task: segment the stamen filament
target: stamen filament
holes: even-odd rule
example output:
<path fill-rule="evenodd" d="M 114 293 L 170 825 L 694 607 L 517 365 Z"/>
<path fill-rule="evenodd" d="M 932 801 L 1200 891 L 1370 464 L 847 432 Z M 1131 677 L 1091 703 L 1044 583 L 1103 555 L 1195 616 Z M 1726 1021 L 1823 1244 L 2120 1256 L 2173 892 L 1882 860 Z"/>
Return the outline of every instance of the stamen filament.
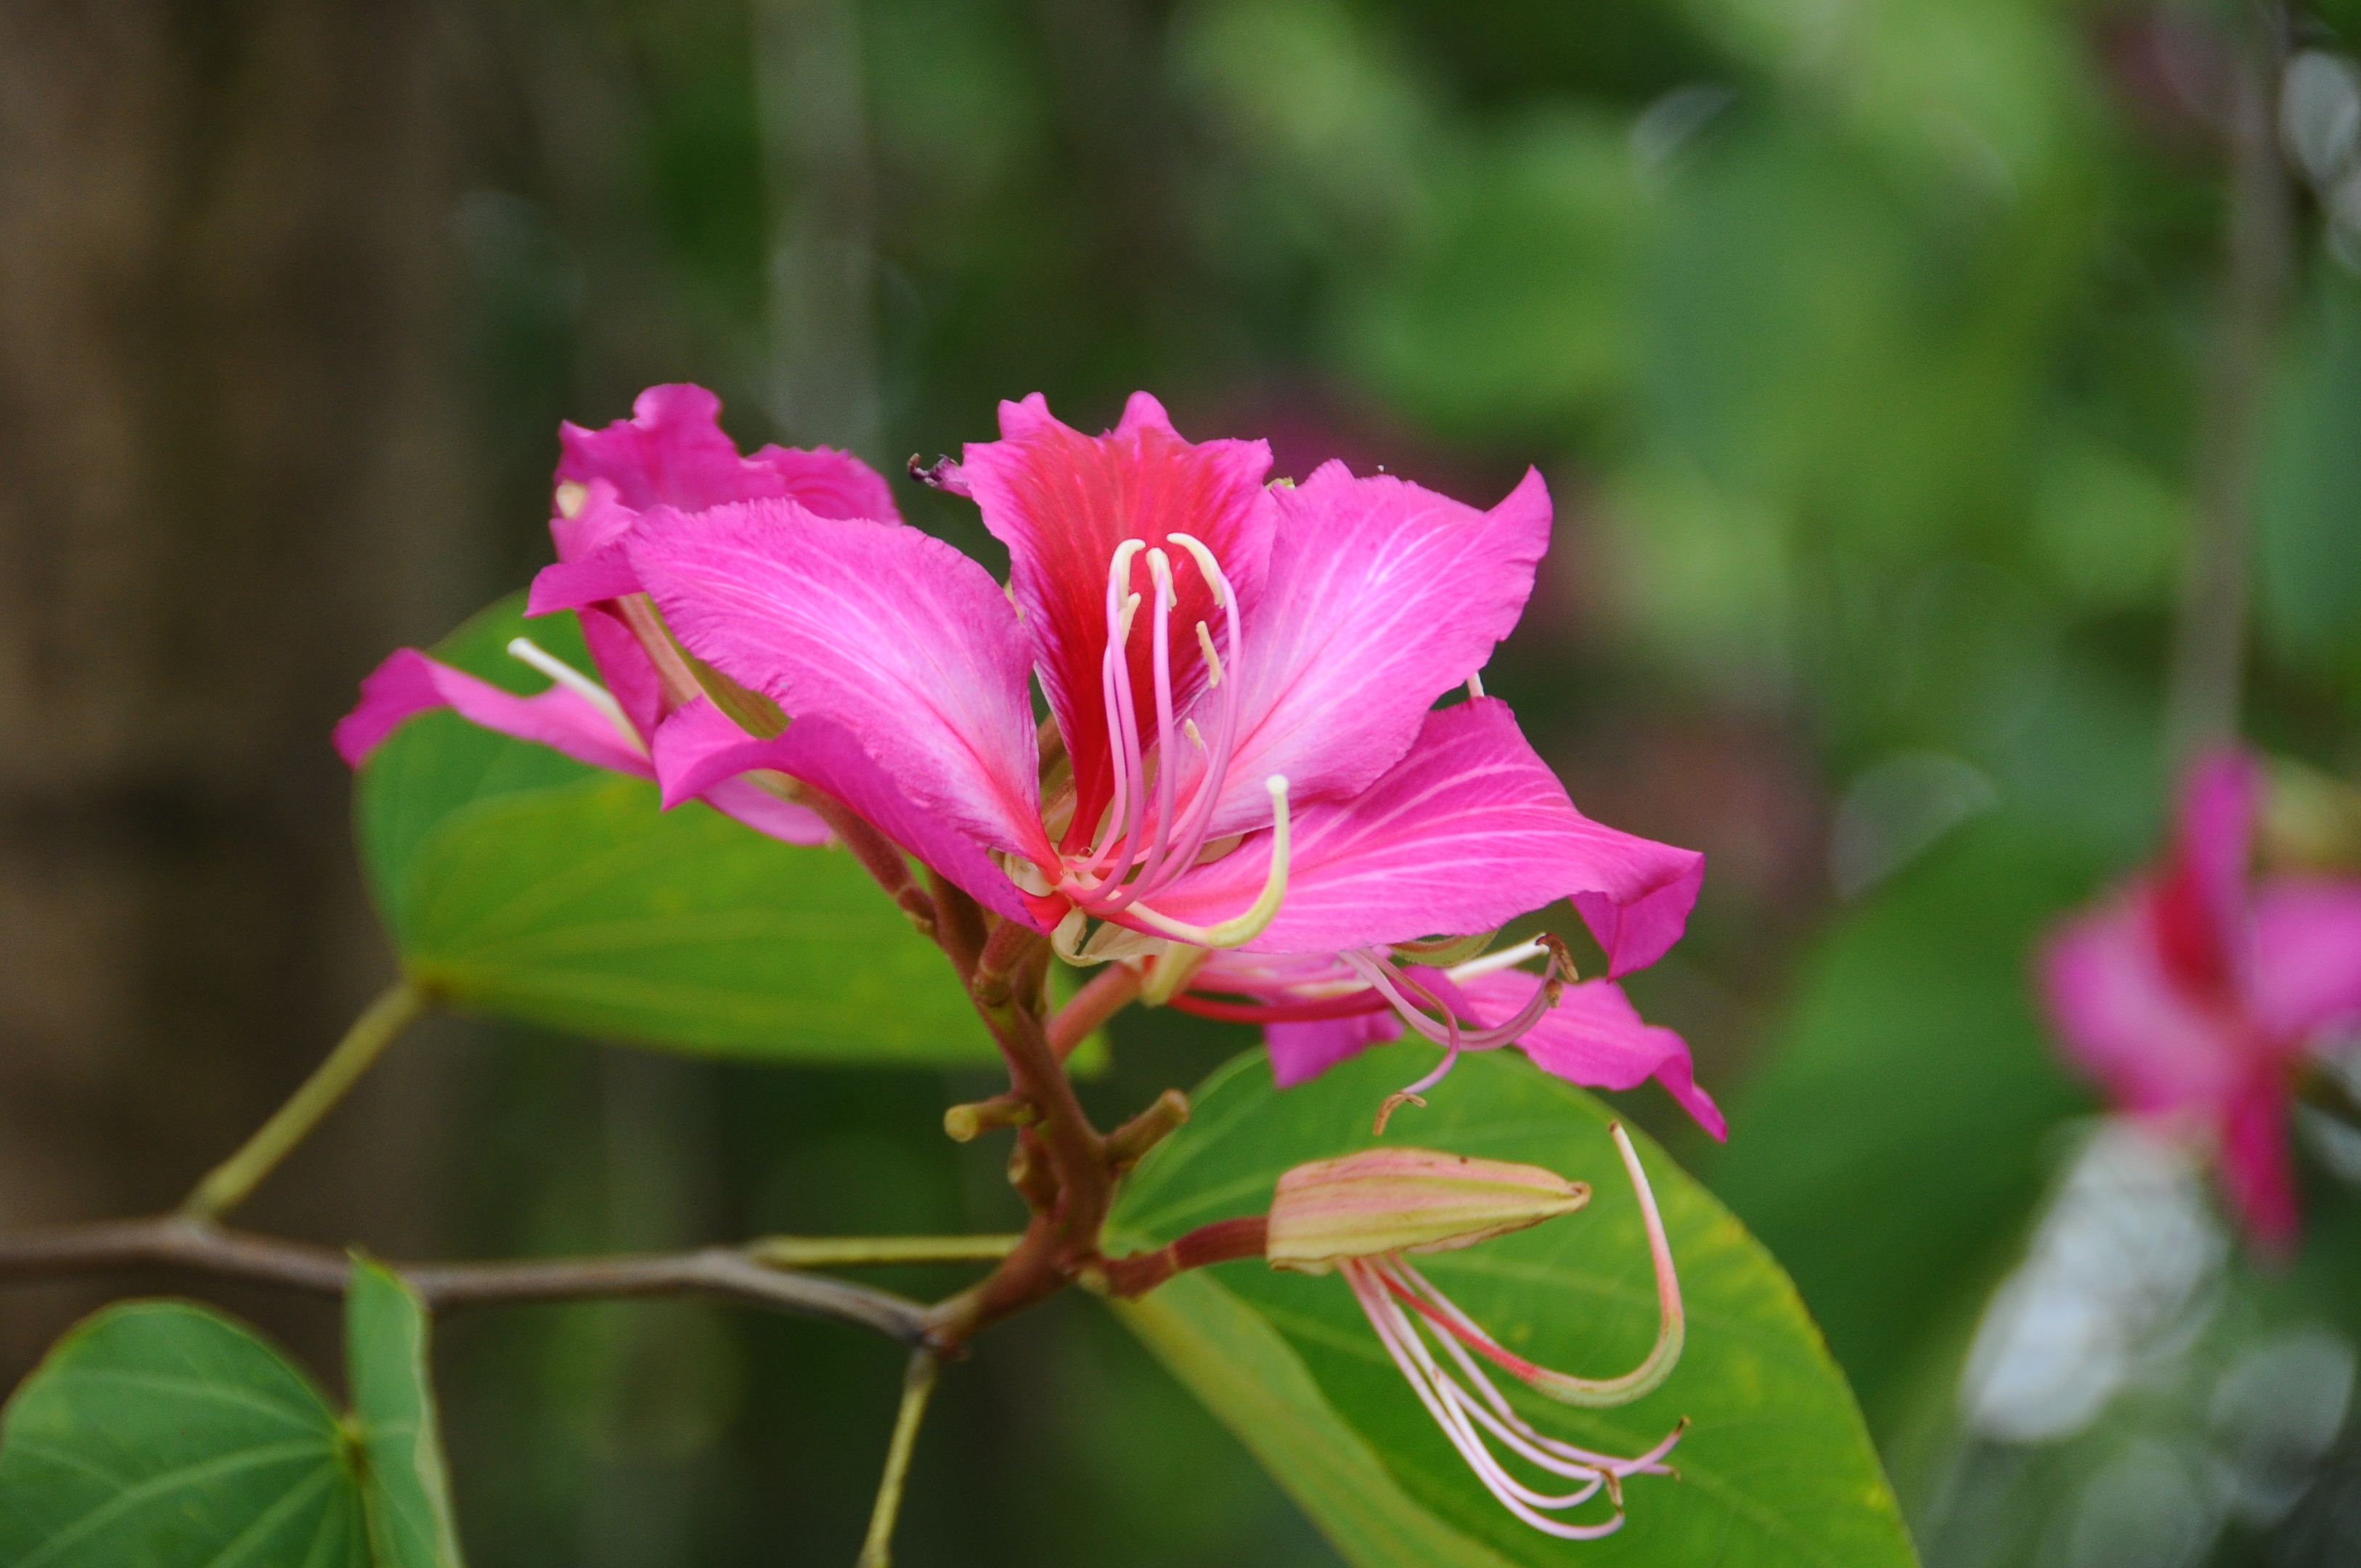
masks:
<path fill-rule="evenodd" d="M 1555 1498 L 1544 1497 L 1510 1477 L 1469 1422 L 1463 1403 L 1443 1391 L 1456 1387 L 1433 1360 L 1413 1325 L 1380 1283 L 1375 1268 L 1366 1260 L 1352 1260 L 1342 1266 L 1349 1283 L 1378 1338 L 1427 1410 L 1486 1489 L 1521 1520 L 1556 1538 L 1574 1540 L 1596 1539 L 1620 1529 L 1623 1517 L 1619 1504 L 1613 1517 L 1596 1524 L 1577 1525 L 1546 1518 L 1537 1509 L 1561 1510 L 1579 1505 L 1597 1494 L 1599 1485 Z"/>
<path fill-rule="evenodd" d="M 1243 913 L 1212 927 L 1199 927 L 1169 918 L 1137 903 L 1131 905 L 1133 917 L 1159 933 L 1203 948 L 1233 948 L 1263 933 L 1276 917 L 1286 894 L 1291 850 L 1288 783 L 1283 775 L 1273 774 L 1265 782 L 1274 810 L 1270 861 L 1262 891 L 1254 903 Z"/>
<path fill-rule="evenodd" d="M 645 745 L 610 693 L 586 674 L 552 655 L 527 638 L 520 636 L 511 640 L 505 650 L 512 656 L 591 703 L 607 719 L 632 750 L 645 755 Z"/>
<path fill-rule="evenodd" d="M 1384 1275 L 1389 1291 L 1450 1336 L 1543 1394 L 1565 1403 L 1586 1408 L 1608 1408 L 1634 1401 L 1661 1385 L 1676 1365 L 1685 1341 L 1685 1318 L 1675 1270 L 1657 1205 L 1633 1146 L 1619 1122 L 1609 1129 L 1639 1199 L 1655 1274 L 1660 1307 L 1659 1334 L 1648 1355 L 1631 1373 L 1610 1379 L 1582 1378 L 1535 1365 L 1502 1348 L 1404 1261 L 1393 1260 L 1400 1276 Z"/>

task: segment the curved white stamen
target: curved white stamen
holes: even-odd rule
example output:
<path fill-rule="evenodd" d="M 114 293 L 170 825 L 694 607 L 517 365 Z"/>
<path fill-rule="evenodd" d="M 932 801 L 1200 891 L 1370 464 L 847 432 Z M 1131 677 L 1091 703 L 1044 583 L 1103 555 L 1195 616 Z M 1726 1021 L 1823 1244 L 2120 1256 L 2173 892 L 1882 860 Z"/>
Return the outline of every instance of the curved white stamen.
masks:
<path fill-rule="evenodd" d="M 1211 927 L 1199 927 L 1169 918 L 1141 904 L 1132 904 L 1131 916 L 1157 932 L 1203 948 L 1231 948 L 1251 939 L 1268 928 L 1284 901 L 1291 856 L 1291 837 L 1287 779 L 1275 773 L 1265 781 L 1274 812 L 1270 860 L 1263 889 L 1254 903 L 1239 915 Z"/>
<path fill-rule="evenodd" d="M 1455 982 L 1513 967 L 1548 951 L 1545 945 L 1536 940 L 1528 941 L 1493 951 L 1446 969 L 1444 972 Z"/>
<path fill-rule="evenodd" d="M 1219 659 L 1208 665 L 1208 692 L 1217 693 L 1214 739 L 1199 771 L 1198 784 L 1175 833 L 1176 845 L 1158 885 L 1167 883 L 1194 863 L 1209 837 L 1223 791 L 1228 782 L 1228 769 L 1235 742 L 1239 696 L 1235 682 L 1224 683 Z M 1230 664 L 1236 667 L 1241 658 L 1241 635 L 1236 594 L 1208 549 L 1188 534 L 1168 535 L 1191 552 L 1216 603 L 1224 609 Z M 1210 633 L 1200 638 L 1210 655 Z"/>
<path fill-rule="evenodd" d="M 1466 683 L 1466 688 L 1471 700 L 1483 698 L 1486 695 L 1479 672 L 1470 675 Z"/>
<path fill-rule="evenodd" d="M 1189 552 L 1196 562 L 1202 578 L 1209 585 L 1215 605 L 1228 608 L 1234 598 L 1225 577 L 1210 548 L 1196 537 L 1187 532 L 1172 532 L 1167 533 L 1168 542 L 1180 546 Z"/>
<path fill-rule="evenodd" d="M 1521 1520 L 1553 1536 L 1570 1540 L 1595 1539 L 1619 1529 L 1623 1518 L 1620 1506 L 1612 1517 L 1597 1524 L 1578 1525 L 1544 1518 L 1538 1508 L 1559 1512 L 1590 1499 L 1606 1482 L 1607 1472 L 1596 1472 L 1593 1484 L 1559 1497 L 1544 1497 L 1510 1476 L 1473 1427 L 1465 1410 L 1470 1402 L 1429 1354 L 1415 1325 L 1386 1288 L 1369 1260 L 1350 1260 L 1341 1269 L 1386 1350 L 1445 1436 L 1489 1493 Z"/>
<path fill-rule="evenodd" d="M 611 694 L 583 673 L 548 653 L 529 639 L 522 636 L 511 640 L 506 650 L 511 655 L 588 701 L 605 717 L 630 748 L 645 756 L 647 748 Z"/>
<path fill-rule="evenodd" d="M 1619 1122 L 1609 1130 L 1635 1189 L 1648 1238 L 1659 1299 L 1660 1319 L 1657 1337 L 1648 1355 L 1630 1373 L 1609 1379 L 1585 1378 L 1539 1366 L 1505 1350 L 1403 1259 L 1395 1256 L 1387 1262 L 1393 1277 L 1433 1308 L 1457 1340 L 1542 1394 L 1564 1403 L 1597 1409 L 1630 1403 L 1660 1387 L 1676 1365 L 1685 1343 L 1685 1317 L 1677 1277 L 1657 1205 L 1637 1154 Z"/>
<path fill-rule="evenodd" d="M 1141 596 L 1128 589 L 1131 561 L 1146 547 L 1144 540 L 1127 539 L 1118 544 L 1110 561 L 1107 605 L 1109 641 L 1102 661 L 1103 698 L 1109 735 L 1114 791 L 1113 807 L 1108 817 L 1110 837 L 1086 859 L 1085 869 L 1101 876 L 1102 883 L 1117 881 L 1128 872 L 1133 847 L 1137 841 L 1145 808 L 1145 778 L 1133 702 L 1127 641 Z"/>
<path fill-rule="evenodd" d="M 1679 1425 L 1653 1449 L 1630 1459 L 1600 1454 L 1542 1434 L 1518 1415 L 1461 1340 L 1447 1333 L 1434 1336 L 1492 1409 L 1499 1420 L 1531 1443 L 1562 1463 L 1624 1476 L 1638 1474 L 1670 1474 L 1661 1461 L 1677 1445 L 1686 1428 Z M 1416 1293 L 1478 1338 L 1488 1338 L 1466 1315 L 1402 1256 L 1372 1260 L 1381 1274 Z M 1568 1474 L 1548 1460 L 1533 1454 L 1534 1462 L 1559 1474 Z M 1502 1432 L 1503 1442 L 1515 1442 Z"/>
<path fill-rule="evenodd" d="M 1162 549 L 1152 547 L 1146 553 L 1152 578 L 1163 596 L 1163 611 L 1168 614 L 1179 609 L 1179 601 L 1174 587 L 1170 558 Z"/>
<path fill-rule="evenodd" d="M 1087 853 L 1070 858 L 1060 885 L 1080 905 L 1099 916 L 1113 916 L 1165 888 L 1194 864 L 1211 832 L 1235 739 L 1238 706 L 1234 683 L 1220 679 L 1237 665 L 1240 649 L 1237 597 L 1209 549 L 1189 535 L 1172 535 L 1171 541 L 1189 552 L 1225 616 L 1230 661 L 1225 668 L 1212 649 L 1210 630 L 1199 630 L 1200 650 L 1209 654 L 1207 689 L 1220 688 L 1212 739 L 1189 717 L 1181 729 L 1204 754 L 1191 771 L 1197 778 L 1185 807 L 1173 801 L 1183 772 L 1169 711 L 1173 696 L 1167 617 L 1180 603 L 1169 554 L 1135 539 L 1122 542 L 1110 563 L 1109 606 L 1110 642 L 1101 668 L 1112 763 L 1112 805 L 1097 842 Z M 1154 587 L 1158 618 L 1150 661 L 1158 703 L 1156 821 L 1149 839 L 1147 762 L 1131 678 L 1126 640 L 1139 597 L 1127 591 L 1129 565 L 1144 550 Z"/>

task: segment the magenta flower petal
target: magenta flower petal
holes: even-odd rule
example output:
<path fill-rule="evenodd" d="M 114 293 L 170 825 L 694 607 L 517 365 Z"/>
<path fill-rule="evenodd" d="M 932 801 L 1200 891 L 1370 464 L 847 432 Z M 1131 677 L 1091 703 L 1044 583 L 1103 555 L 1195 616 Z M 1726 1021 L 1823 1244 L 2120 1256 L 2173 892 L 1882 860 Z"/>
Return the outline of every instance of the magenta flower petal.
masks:
<path fill-rule="evenodd" d="M 571 609 L 579 610 L 641 591 L 641 585 L 620 538 L 577 560 L 562 560 L 538 571 L 530 588 L 526 614 L 536 617 Z M 645 663 L 645 655 L 635 649 L 639 662 Z"/>
<path fill-rule="evenodd" d="M 713 508 L 688 528 L 660 508 L 627 541 L 631 560 L 675 637 L 691 652 L 740 684 L 771 697 L 798 721 L 816 718 L 841 725 L 914 803 L 986 844 L 1045 862 L 1052 857 L 1038 816 L 1035 732 L 1027 694 L 1026 646 L 1014 612 L 987 572 L 942 542 L 902 526 L 817 518 L 791 501 L 756 501 Z"/>
<path fill-rule="evenodd" d="M 2288 1138 L 2289 1095 L 2275 1074 L 2263 1073 L 2229 1103 L 2219 1132 L 2222 1179 L 2233 1206 L 2256 1241 L 2268 1252 L 2283 1255 L 2291 1249 L 2300 1231 L 2300 1216 Z"/>
<path fill-rule="evenodd" d="M 1606 892 L 1576 892 L 1571 900 L 1608 957 L 1608 978 L 1616 979 L 1653 963 L 1680 938 L 1701 888 L 1705 867 L 1702 854 L 1696 854 L 1684 871 L 1652 892 L 1621 903 Z"/>
<path fill-rule="evenodd" d="M 654 776 L 650 763 L 596 704 L 564 685 L 532 696 L 521 696 L 433 660 L 416 650 L 401 649 L 390 655 L 362 683 L 360 703 L 335 726 L 332 740 L 347 765 L 357 767 L 401 722 L 421 712 L 448 707 L 482 728 L 549 747 L 587 764 L 644 778 Z"/>
<path fill-rule="evenodd" d="M 1016 885 L 975 840 L 937 815 L 917 806 L 863 749 L 850 730 L 819 718 L 798 718 L 779 740 L 774 765 L 829 793 L 916 858 L 970 894 L 988 910 L 1037 929 L 1044 928 Z"/>
<path fill-rule="evenodd" d="M 768 446 L 746 458 L 719 425 L 719 399 L 701 386 L 675 384 L 651 387 L 635 399 L 633 417 L 595 431 L 566 422 L 560 425 L 562 456 L 555 474 L 560 483 L 608 482 L 621 506 L 641 512 L 664 505 L 692 512 L 729 502 L 774 498 L 792 498 L 818 516 L 900 521 L 885 481 L 855 456 L 825 448 L 803 453 Z"/>
<path fill-rule="evenodd" d="M 2143 886 L 2062 928 L 2048 943 L 2039 962 L 2045 996 L 2059 1035 L 2077 1061 L 2106 1085 L 2120 1106 L 2140 1113 L 2207 1113 L 2227 1102 L 2246 1077 L 2235 1018 L 2194 1004 L 2169 976 L 2151 915 L 2150 890 Z"/>
<path fill-rule="evenodd" d="M 1202 685 L 1205 668 L 1192 628 L 1201 620 L 1217 638 L 1224 624 L 1207 584 L 1169 536 L 1176 531 L 1194 536 L 1217 558 L 1245 608 L 1257 602 L 1269 553 L 1276 512 L 1262 482 L 1271 462 L 1267 443 L 1227 440 L 1191 444 L 1180 437 L 1155 398 L 1135 393 L 1115 431 L 1090 438 L 1054 419 L 1038 393 L 1000 407 L 1002 441 L 967 444 L 961 464 L 943 475 L 950 488 L 975 498 L 987 528 L 1011 549 L 1012 590 L 1022 611 L 1044 687 L 1075 766 L 1079 821 L 1084 831 L 1096 823 L 1115 787 L 1101 666 L 1108 643 L 1106 602 L 1111 559 L 1127 538 L 1162 548 L 1177 562 L 1171 677 L 1176 702 L 1182 704 Z M 1126 649 L 1136 712 L 1156 712 L 1148 641 L 1140 635 Z M 1137 565 L 1137 582 L 1145 587 L 1147 569 Z"/>
<path fill-rule="evenodd" d="M 773 839 L 803 847 L 818 847 L 830 842 L 831 834 L 825 821 L 808 808 L 769 793 L 746 779 L 734 777 L 718 782 L 699 795 L 705 804 L 752 829 Z"/>
<path fill-rule="evenodd" d="M 2285 877 L 2263 884 L 2254 907 L 2253 1011 L 2264 1032 L 2295 1050 L 2318 1043 L 2323 1034 L 2361 1030 L 2361 883 L 2307 877 Z"/>
<path fill-rule="evenodd" d="M 686 706 L 667 718 L 656 734 L 653 753 L 668 807 L 695 795 L 720 806 L 730 790 L 741 790 L 776 800 L 741 775 L 758 768 L 776 771 L 822 789 L 907 850 L 976 896 L 988 909 L 1036 925 L 1016 888 L 971 838 L 914 806 L 842 728 L 815 717 L 796 720 L 785 734 L 765 740 L 748 735 L 708 701 Z M 792 807 L 817 823 L 819 818 L 802 806 Z M 818 839 L 799 842 L 826 841 L 824 825 Z"/>
<path fill-rule="evenodd" d="M 738 775 L 763 764 L 761 750 L 768 744 L 747 734 L 707 698 L 700 698 L 669 714 L 655 729 L 651 750 L 665 810 L 695 797 L 768 836 L 802 846 L 827 844 L 831 835 L 825 822 L 807 807 L 785 799 Z"/>
<path fill-rule="evenodd" d="M 2161 958 L 2181 985 L 2190 989 L 2227 993 L 2244 984 L 2247 958 L 2247 884 L 2251 833 L 2262 781 L 2255 762 L 2242 751 L 2224 749 L 2202 757 L 2192 767 L 2182 787 L 2174 846 L 2156 891 L 2154 916 Z"/>
<path fill-rule="evenodd" d="M 653 737 L 664 708 L 664 695 L 656 672 L 632 630 L 606 609 L 594 607 L 577 611 L 577 619 L 588 652 L 612 696 L 642 738 Z"/>
<path fill-rule="evenodd" d="M 1543 1069 L 1578 1086 L 1620 1091 L 1654 1077 L 1716 1140 L 1727 1140 L 1727 1121 L 1708 1094 L 1695 1083 L 1690 1050 L 1676 1031 L 1645 1023 L 1619 985 L 1601 979 L 1566 987 L 1555 1004 L 1515 1043 Z M 1529 1001 L 1541 978 L 1516 969 L 1469 977 L 1458 983 L 1479 1010 L 1476 1022 L 1490 1023 L 1511 1017 Z"/>
<path fill-rule="evenodd" d="M 1264 1032 L 1276 1084 L 1284 1089 L 1307 1081 L 1372 1045 L 1387 1043 L 1400 1036 L 1403 1028 L 1400 1019 L 1389 1009 L 1329 1019 L 1265 1024 Z"/>
<path fill-rule="evenodd" d="M 1333 952 L 1405 941 L 1441 933 L 1482 931 L 1572 894 L 1598 894 L 1619 908 L 1694 882 L 1701 858 L 1696 852 L 1642 839 L 1592 822 L 1575 809 L 1559 782 L 1526 742 L 1504 703 L 1485 697 L 1428 714 L 1410 753 L 1367 791 L 1347 801 L 1310 806 L 1294 814 L 1294 841 L 1286 897 L 1274 922 L 1246 948 L 1259 952 Z M 1271 836 L 1260 832 L 1227 857 L 1189 872 L 1155 901 L 1160 914 L 1205 924 L 1235 914 L 1260 890 L 1269 863 Z"/>
<path fill-rule="evenodd" d="M 1536 471 L 1488 512 L 1390 477 L 1354 478 L 1341 463 L 1329 463 L 1297 488 L 1274 490 L 1280 520 L 1262 601 L 1246 626 L 1247 666 L 1239 674 L 1240 736 L 1213 831 L 1219 835 L 1263 826 L 1271 819 L 1262 781 L 1273 773 L 1286 776 L 1297 803 L 1347 796 L 1367 786 L 1405 755 L 1436 698 L 1475 675 L 1521 614 L 1549 538 L 1552 516 L 1546 488 Z"/>

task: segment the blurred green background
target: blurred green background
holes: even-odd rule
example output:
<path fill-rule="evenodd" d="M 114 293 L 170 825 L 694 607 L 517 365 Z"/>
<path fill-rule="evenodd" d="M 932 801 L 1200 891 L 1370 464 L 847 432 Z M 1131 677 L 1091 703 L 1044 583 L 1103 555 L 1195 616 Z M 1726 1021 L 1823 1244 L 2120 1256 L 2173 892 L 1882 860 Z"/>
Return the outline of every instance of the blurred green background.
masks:
<path fill-rule="evenodd" d="M 2361 96 L 2341 51 L 2361 42 L 2361 10 L 1980 0 L 723 0 L 321 6 L 8 7 L 0 33 L 0 530 L 10 554 L 0 676 L 0 1221 L 66 1220 L 159 1206 L 276 1102 L 390 968 L 354 876 L 327 728 L 385 648 L 434 638 L 541 564 L 556 422 L 604 424 L 658 380 L 713 386 L 741 441 L 849 444 L 889 474 L 908 516 L 995 562 L 972 509 L 902 480 L 902 461 L 993 435 L 993 401 L 1034 391 L 1091 430 L 1147 387 L 1191 436 L 1268 435 L 1287 475 L 1337 455 L 1488 504 L 1538 464 L 1557 500 L 1557 534 L 1528 618 L 1487 674 L 1592 816 L 1709 855 L 1690 938 L 1630 990 L 1689 1040 L 1734 1133 L 1713 1149 L 1652 1089 L 1625 1098 L 1780 1254 L 1850 1372 L 1933 1564 L 2331 1563 L 2361 1558 L 2361 1431 L 2345 1430 L 2361 1299 L 2361 1159 L 2306 1124 L 2311 1245 L 2295 1268 L 2257 1272 L 2168 1170 L 2114 1220 L 2160 1299 L 2117 1313 L 2118 1376 L 2046 1426 L 1961 1384 L 1967 1347 L 2051 1194 L 2117 1171 L 2027 987 L 2028 945 L 2156 841 L 2174 740 L 2209 699 L 2171 674 L 2221 582 L 2181 609 L 2193 537 L 2243 515 L 2252 528 L 2239 721 L 2274 754 L 2346 779 L 2361 762 Z M 672 1246 L 763 1232 L 1001 1229 L 1016 1212 L 991 1151 L 945 1144 L 937 1117 L 983 1080 L 716 1067 L 453 1023 L 421 1033 L 258 1203 L 254 1222 L 410 1256 Z M 898 1355 L 848 1331 L 700 1306 L 632 1304 L 457 1319 L 441 1369 L 463 1525 L 480 1563 L 675 1565 L 851 1559 L 890 1420 Z M 1238 1448 L 1088 1301 L 1066 1300 L 994 1332 L 950 1376 L 920 1446 L 901 1546 L 907 1562 L 1316 1563 L 1334 1559 Z M 1197 1078 L 1250 1037 L 1196 1021 L 1131 1016 L 1090 1100 L 1104 1120 Z M 11 1381 L 93 1296 L 47 1286 L 0 1300 L 0 1377 Z M 221 1298 L 310 1352 L 333 1342 L 327 1316 L 235 1289 Z M 2244 1416 L 2275 1376 L 2315 1393 L 2299 1434 Z M 2273 51 L 2314 59 L 2308 96 L 2281 90 Z M 884 1277 L 936 1294 L 956 1273 Z"/>

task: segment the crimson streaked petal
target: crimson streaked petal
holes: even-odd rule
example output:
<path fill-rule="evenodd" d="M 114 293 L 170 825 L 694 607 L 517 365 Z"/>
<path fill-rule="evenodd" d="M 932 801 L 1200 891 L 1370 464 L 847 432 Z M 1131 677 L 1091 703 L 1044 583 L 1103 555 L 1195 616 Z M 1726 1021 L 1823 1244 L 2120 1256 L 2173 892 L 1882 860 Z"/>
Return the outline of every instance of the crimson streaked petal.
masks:
<path fill-rule="evenodd" d="M 1696 852 L 1637 838 L 1589 820 L 1574 807 L 1560 783 L 1527 743 L 1504 703 L 1485 697 L 1428 714 L 1410 753 L 1368 789 L 1349 800 L 1313 805 L 1296 813 L 1287 895 L 1270 927 L 1244 947 L 1257 952 L 1334 952 L 1417 939 L 1438 932 L 1487 930 L 1564 896 L 1597 893 L 1619 909 L 1693 880 L 1701 859 Z M 1261 889 L 1270 858 L 1270 835 L 1254 834 L 1228 857 L 1189 872 L 1153 901 L 1160 914 L 1191 923 L 1211 924 L 1246 907 Z"/>
<path fill-rule="evenodd" d="M 2261 789 L 2260 771 L 2250 756 L 2231 748 L 2200 756 L 2186 774 L 2178 806 L 2175 838 L 2151 910 L 2163 963 L 2185 987 L 2230 995 L 2245 983 L 2247 971 L 2247 880 L 2252 828 Z"/>
<path fill-rule="evenodd" d="M 1247 608 L 1257 601 L 1269 553 L 1276 512 L 1262 482 L 1271 462 L 1267 443 L 1227 440 L 1191 444 L 1179 435 L 1155 398 L 1135 393 L 1115 432 L 1092 438 L 1057 421 L 1038 393 L 1000 406 L 1001 441 L 968 444 L 950 483 L 977 501 L 987 527 L 1011 552 L 1012 582 L 1045 690 L 1076 768 L 1080 822 L 1094 825 L 1114 787 L 1101 674 L 1107 641 L 1105 600 L 1112 556 L 1126 538 L 1166 549 L 1175 563 L 1172 670 L 1176 703 L 1184 705 L 1202 683 L 1204 668 L 1192 627 L 1203 620 L 1218 637 L 1223 623 L 1206 584 L 1169 535 L 1188 532 L 1209 547 Z M 1155 712 L 1148 637 L 1137 628 L 1127 652 L 1137 711 Z M 1145 591 L 1149 577 L 1143 562 L 1134 564 L 1137 585 Z"/>
<path fill-rule="evenodd" d="M 1404 756 L 1436 698 L 1476 674 L 1514 625 L 1532 590 L 1536 565 L 1548 545 L 1552 515 L 1545 484 L 1532 470 L 1499 505 L 1484 511 L 1392 477 L 1354 478 L 1341 463 L 1329 463 L 1298 488 L 1273 491 L 1280 520 L 1262 598 L 1244 629 L 1244 669 L 1238 672 L 1239 734 L 1213 832 L 1220 835 L 1268 825 L 1271 816 L 1261 781 L 1273 773 L 1288 776 L 1296 805 L 1347 796 L 1367 786 Z"/>
<path fill-rule="evenodd" d="M 855 520 L 818 519 L 791 501 L 761 500 L 713 508 L 686 528 L 659 509 L 626 542 L 632 564 L 682 645 L 736 682 L 770 697 L 799 722 L 813 718 L 842 726 L 911 802 L 985 845 L 1044 862 L 1052 857 L 1038 817 L 1035 729 L 1027 695 L 1026 647 L 1013 610 L 985 570 L 942 542 L 906 528 Z"/>

